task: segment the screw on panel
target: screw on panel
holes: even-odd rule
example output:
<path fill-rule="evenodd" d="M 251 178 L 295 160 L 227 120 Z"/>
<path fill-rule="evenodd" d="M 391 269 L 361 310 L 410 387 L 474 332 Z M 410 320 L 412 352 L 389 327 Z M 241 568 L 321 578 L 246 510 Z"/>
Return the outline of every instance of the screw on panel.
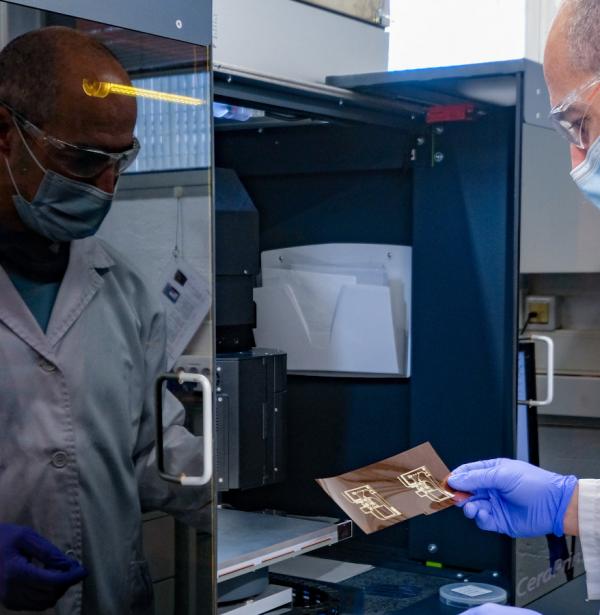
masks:
<path fill-rule="evenodd" d="M 436 152 L 434 155 L 434 161 L 437 163 L 442 163 L 445 157 L 443 153 L 441 152 Z"/>
<path fill-rule="evenodd" d="M 232 81 L 233 80 L 231 75 L 228 75 L 226 81 L 228 82 L 226 83 L 231 83 Z"/>
<path fill-rule="evenodd" d="M 464 574 L 460 572 L 456 574 L 456 578 L 460 579 L 464 578 Z"/>
<path fill-rule="evenodd" d="M 246 269 L 244 269 L 243 272 L 244 275 L 248 275 L 249 273 L 250 272 Z"/>
<path fill-rule="evenodd" d="M 217 400 L 219 403 L 222 403 L 223 399 L 222 397 L 218 397 Z"/>
<path fill-rule="evenodd" d="M 274 412 L 277 413 L 278 413 L 278 408 L 274 408 Z"/>
<path fill-rule="evenodd" d="M 183 25 L 183 24 L 182 20 L 178 19 L 177 19 L 175 23 L 175 24 L 178 29 L 182 29 Z"/>
<path fill-rule="evenodd" d="M 537 88 L 536 91 L 536 95 L 540 96 L 542 92 L 540 88 Z"/>
<path fill-rule="evenodd" d="M 410 118 L 411 120 L 415 120 L 416 119 L 416 115 L 415 114 L 411 114 Z"/>
<path fill-rule="evenodd" d="M 433 554 L 437 553 L 438 550 L 438 546 L 434 543 L 430 543 L 427 547 L 427 551 L 431 554 Z"/>
<path fill-rule="evenodd" d="M 494 578 L 498 578 L 500 577 L 500 573 L 496 571 L 492 572 L 492 577 Z"/>
<path fill-rule="evenodd" d="M 223 483 L 224 481 L 224 479 L 223 478 L 219 478 L 218 481 L 219 483 Z"/>
<path fill-rule="evenodd" d="M 417 144 L 418 146 L 422 146 L 426 143 L 426 139 L 423 137 L 418 137 L 417 140 Z"/>
<path fill-rule="evenodd" d="M 343 100 L 339 100 L 338 103 L 339 106 L 343 106 L 344 105 L 344 101 Z"/>
<path fill-rule="evenodd" d="M 222 388 L 221 387 L 217 387 L 217 392 L 222 392 Z"/>
<path fill-rule="evenodd" d="M 274 473 L 275 471 L 277 473 L 279 470 L 276 466 L 274 469 Z"/>
<path fill-rule="evenodd" d="M 436 126 L 434 130 L 437 135 L 440 135 L 444 133 L 444 127 L 442 126 Z"/>
<path fill-rule="evenodd" d="M 217 372 L 221 372 L 222 370 L 222 368 L 221 367 L 217 367 Z"/>
<path fill-rule="evenodd" d="M 392 259 L 392 255 L 393 256 L 391 252 L 387 252 L 387 257 L 388 259 Z"/>
<path fill-rule="evenodd" d="M 259 128 L 257 132 L 260 134 L 263 134 L 264 130 L 263 128 Z"/>

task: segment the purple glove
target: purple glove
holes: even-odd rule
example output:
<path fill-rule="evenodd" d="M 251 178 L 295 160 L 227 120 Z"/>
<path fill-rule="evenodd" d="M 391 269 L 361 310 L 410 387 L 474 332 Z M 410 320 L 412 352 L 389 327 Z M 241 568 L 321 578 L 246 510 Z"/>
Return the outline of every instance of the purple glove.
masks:
<path fill-rule="evenodd" d="M 470 609 L 462 613 L 461 615 L 540 615 L 540 614 L 531 610 L 504 606 L 496 604 L 486 604 L 481 606 Z"/>
<path fill-rule="evenodd" d="M 505 459 L 495 459 L 462 465 L 454 471 L 448 479 L 448 483 L 453 489 L 470 492 L 474 495 L 458 505 L 463 507 L 465 516 L 475 520 L 480 529 L 507 534 L 512 537 L 532 537 L 553 533 L 558 536 L 563 536 L 563 522 L 565 514 L 578 481 L 575 476 L 564 476 L 552 473 L 520 461 Z"/>
<path fill-rule="evenodd" d="M 29 528 L 10 524 L 0 524 L 0 602 L 7 608 L 13 610 L 30 610 L 41 611 L 53 607 L 56 603 L 72 585 L 78 583 L 87 575 L 87 571 L 75 560 L 68 557 L 52 544 Z"/>

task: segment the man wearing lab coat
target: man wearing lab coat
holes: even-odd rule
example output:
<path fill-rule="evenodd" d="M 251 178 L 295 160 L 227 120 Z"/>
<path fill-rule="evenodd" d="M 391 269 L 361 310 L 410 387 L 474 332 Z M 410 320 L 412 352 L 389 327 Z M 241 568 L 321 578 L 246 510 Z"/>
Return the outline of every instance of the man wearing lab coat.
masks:
<path fill-rule="evenodd" d="M 62 615 L 152 613 L 152 587 L 141 551 L 141 510 L 161 509 L 199 522 L 208 508 L 209 492 L 176 490 L 160 480 L 155 464 L 153 382 L 166 369 L 164 316 L 138 275 L 117 252 L 93 236 L 109 209 L 119 175 L 129 165 L 140 148 L 132 133 L 136 119 L 136 99 L 124 96 L 92 97 L 82 85 L 97 82 L 131 84 L 128 75 L 110 51 L 86 35 L 67 28 L 44 28 L 14 40 L 0 55 L 0 612 L 45 610 Z M 184 429 L 182 411 L 171 397 L 165 432 L 168 463 L 174 472 L 198 466 L 202 442 Z"/>
<path fill-rule="evenodd" d="M 563 476 L 551 473 L 522 462 L 504 459 L 496 459 L 463 465 L 455 470 L 448 482 L 455 489 L 474 493 L 474 497 L 462 505 L 466 516 L 475 520 L 480 529 L 499 532 L 515 537 L 527 537 L 554 534 L 558 536 L 566 534 L 580 537 L 587 576 L 588 597 L 592 600 L 600 600 L 600 480 L 579 480 L 573 476 Z M 568 140 L 571 150 L 573 179 L 589 201 L 600 209 L 600 2 L 596 0 L 566 0 L 559 10 L 548 39 L 544 62 L 544 69 L 552 106 L 551 117 L 557 130 Z M 503 615 L 532 614 L 533 611 L 493 605 L 486 605 L 467 611 L 468 615 Z M 577 605 L 571 605 L 569 613 L 578 613 Z"/>

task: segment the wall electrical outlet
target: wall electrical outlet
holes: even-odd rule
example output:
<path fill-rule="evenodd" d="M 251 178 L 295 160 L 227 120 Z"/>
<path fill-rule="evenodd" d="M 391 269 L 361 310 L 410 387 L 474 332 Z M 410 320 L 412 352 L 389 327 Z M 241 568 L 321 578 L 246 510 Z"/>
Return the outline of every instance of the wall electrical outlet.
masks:
<path fill-rule="evenodd" d="M 553 296 L 526 296 L 524 318 L 525 319 L 529 318 L 529 323 L 527 328 L 531 330 L 535 330 L 552 331 L 559 328 L 557 309 L 557 298 Z"/>

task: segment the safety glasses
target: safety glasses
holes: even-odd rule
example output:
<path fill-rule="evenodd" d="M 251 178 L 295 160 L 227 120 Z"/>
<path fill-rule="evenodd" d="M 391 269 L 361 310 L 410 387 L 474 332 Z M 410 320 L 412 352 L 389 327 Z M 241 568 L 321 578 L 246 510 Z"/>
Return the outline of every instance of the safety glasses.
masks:
<path fill-rule="evenodd" d="M 5 103 L 0 101 L 1 105 L 9 111 L 22 129 L 45 149 L 50 159 L 61 169 L 71 176 L 82 178 L 90 178 L 95 177 L 111 166 L 118 176 L 131 166 L 138 155 L 141 145 L 135 136 L 132 145 L 129 149 L 121 152 L 107 152 L 100 149 L 86 147 L 72 144 L 52 136 L 47 133 L 25 118 Z"/>
<path fill-rule="evenodd" d="M 550 113 L 550 119 L 558 132 L 572 144 L 581 149 L 590 148 L 592 136 L 589 131 L 589 111 L 592 103 L 600 89 L 600 76 L 599 74 L 572 92 L 562 101 L 553 108 Z"/>

